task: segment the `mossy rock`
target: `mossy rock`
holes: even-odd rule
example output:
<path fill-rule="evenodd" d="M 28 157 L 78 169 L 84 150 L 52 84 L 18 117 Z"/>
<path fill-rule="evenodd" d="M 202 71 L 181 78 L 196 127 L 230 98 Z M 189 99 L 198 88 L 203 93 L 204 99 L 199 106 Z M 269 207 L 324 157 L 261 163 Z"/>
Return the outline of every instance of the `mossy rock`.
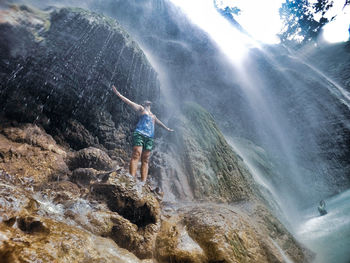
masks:
<path fill-rule="evenodd" d="M 182 153 L 182 162 L 185 168 L 184 169 L 188 174 L 189 182 L 194 192 L 195 198 L 200 199 L 222 201 L 238 201 L 251 199 L 252 195 L 252 187 L 253 183 L 250 174 L 243 163 L 241 159 L 233 150 L 227 142 L 217 126 L 211 114 L 198 104 L 191 102 L 185 102 L 182 110 L 182 114 L 179 118 L 175 120 L 175 127 L 177 127 L 176 138 L 177 151 Z"/>

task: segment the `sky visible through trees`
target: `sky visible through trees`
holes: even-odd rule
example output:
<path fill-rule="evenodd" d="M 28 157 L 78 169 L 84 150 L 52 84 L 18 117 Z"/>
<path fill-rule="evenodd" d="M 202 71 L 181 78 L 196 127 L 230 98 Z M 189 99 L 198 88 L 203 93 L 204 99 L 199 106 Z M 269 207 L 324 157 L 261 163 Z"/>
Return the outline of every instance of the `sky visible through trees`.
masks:
<path fill-rule="evenodd" d="M 256 39 L 264 43 L 293 42 L 304 43 L 321 38 L 329 42 L 338 42 L 348 40 L 349 36 L 348 30 L 350 21 L 350 0 L 268 0 L 264 1 L 254 0 L 213 0 L 218 8 L 224 9 L 228 7 L 232 9 L 234 18 Z"/>

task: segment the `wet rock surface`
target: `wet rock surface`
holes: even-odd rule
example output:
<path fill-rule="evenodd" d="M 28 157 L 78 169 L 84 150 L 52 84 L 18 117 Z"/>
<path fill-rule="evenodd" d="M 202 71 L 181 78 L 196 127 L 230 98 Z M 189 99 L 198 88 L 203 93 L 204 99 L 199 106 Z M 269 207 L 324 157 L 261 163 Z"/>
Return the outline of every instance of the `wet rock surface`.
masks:
<path fill-rule="evenodd" d="M 181 103 L 184 99 L 195 101 L 212 114 L 225 135 L 244 138 L 265 149 L 276 167 L 285 162 L 277 173 L 284 174 L 289 162 L 274 156 L 274 146 L 281 149 L 283 142 L 278 145 L 276 140 L 265 141 L 262 137 L 271 134 L 271 123 L 263 106 L 258 110 L 260 100 L 256 94 L 260 92 L 272 114 L 284 134 L 288 134 L 291 141 L 296 151 L 295 158 L 301 170 L 304 185 L 318 185 L 312 197 L 306 196 L 299 192 L 301 206 L 309 199 L 309 206 L 323 198 L 337 193 L 350 187 L 349 172 L 349 111 L 335 95 L 338 91 L 329 92 L 328 88 L 332 85 L 324 77 L 305 65 L 302 60 L 307 56 L 311 57 L 313 64 L 334 79 L 349 91 L 349 42 L 308 48 L 305 53 L 300 54 L 301 60 L 280 45 L 268 45 L 261 48 L 251 48 L 246 58 L 233 67 L 208 35 L 191 22 L 169 1 L 148 0 L 141 3 L 137 0 L 122 1 L 106 0 L 102 4 L 94 2 L 89 8 L 118 18 L 125 27 L 142 42 L 155 59 L 166 76 L 168 87 Z M 278 178 L 277 184 L 282 186 L 287 181 L 281 194 L 285 193 L 293 184 L 293 191 L 298 191 L 298 187 L 292 176 Z M 249 95 L 248 86 L 252 86 L 255 90 Z M 186 193 L 178 192 L 177 194 L 186 197 Z M 174 171 L 174 176 L 182 176 Z M 257 119 L 263 119 L 259 125 Z M 309 188 L 303 191 L 310 193 Z M 328 190 L 318 191 L 323 188 Z"/>
<path fill-rule="evenodd" d="M 1 43 L 0 78 L 0 98 L 1 110 L 8 118 L 22 122 L 35 122 L 43 127 L 62 144 L 65 144 L 76 150 L 91 146 L 114 151 L 121 149 L 130 144 L 130 138 L 122 135 L 130 134 L 137 116 L 111 92 L 111 84 L 115 84 L 121 92 L 140 104 L 145 99 L 157 101 L 159 94 L 159 83 L 155 72 L 141 50 L 128 34 L 116 21 L 100 15 L 76 8 L 50 9 L 43 11 L 24 6 L 14 6 L 1 11 L 0 32 Z"/>
<path fill-rule="evenodd" d="M 1 171 L 0 176 L 0 254 L 1 262 L 7 263 L 24 262 L 123 262 L 141 262 L 137 257 L 128 251 L 120 248 L 110 239 L 101 237 L 109 234 L 115 223 L 113 222 L 119 215 L 103 209 L 103 205 L 95 204 L 83 199 L 79 199 L 79 193 L 73 183 L 62 182 L 58 185 L 46 185 L 45 190 L 39 192 L 33 191 L 30 180 L 20 180 Z"/>
<path fill-rule="evenodd" d="M 236 154 L 228 144 L 215 122 L 212 116 L 203 108 L 195 103 L 185 103 L 183 106 L 182 114 L 172 121 L 178 129 L 172 141 L 171 148 L 167 149 L 171 159 L 176 160 L 176 162 L 168 164 L 164 171 L 162 163 L 155 162 L 154 173 L 158 173 L 161 183 L 170 180 L 175 182 L 172 188 L 167 190 L 179 198 L 202 200 L 208 200 L 220 202 L 237 201 L 246 200 L 255 198 L 253 192 L 256 191 L 254 183 L 249 173 L 240 156 Z"/>
<path fill-rule="evenodd" d="M 116 212 L 124 218 L 116 223 L 113 227 L 111 234 L 112 239 L 120 246 L 128 249 L 141 258 L 152 258 L 155 239 L 159 230 L 161 209 L 157 196 L 150 191 L 150 187 L 147 185 L 143 187 L 133 179 L 128 176 L 117 176 L 113 172 L 106 183 L 95 183 L 91 185 L 91 193 L 96 199 L 104 202 L 112 212 Z"/>
<path fill-rule="evenodd" d="M 257 214 L 261 207 L 256 207 L 253 203 L 251 207 L 254 212 L 248 216 L 248 214 L 241 205 L 227 206 L 222 206 L 215 204 L 202 203 L 197 205 L 189 204 L 185 205 L 170 212 L 165 212 L 162 223 L 162 229 L 157 238 L 156 247 L 156 257 L 159 262 L 272 262 L 286 262 L 286 255 L 282 255 L 280 249 L 273 239 L 276 239 L 276 231 L 267 231 L 265 222 L 259 222 L 260 218 Z M 308 262 L 312 256 L 306 258 L 307 251 L 299 248 L 295 243 L 291 242 L 287 253 L 287 257 L 294 262 Z M 280 240 L 290 240 L 290 236 L 280 224 L 276 222 L 281 229 L 280 234 Z M 265 210 L 265 216 L 270 217 L 269 213 Z"/>
<path fill-rule="evenodd" d="M 117 164 L 109 157 L 107 153 L 97 148 L 91 147 L 87 148 L 85 148 L 72 154 L 69 158 L 68 163 L 69 169 L 74 170 L 80 168 L 92 168 L 98 170 L 111 170 L 116 167 Z"/>
<path fill-rule="evenodd" d="M 324 44 L 308 53 L 304 54 L 307 58 L 309 60 L 320 69 L 324 72 L 328 73 L 334 80 L 341 84 L 348 91 L 350 91 L 350 74 L 348 70 L 350 66 L 350 41 L 345 42 L 333 44 Z"/>
<path fill-rule="evenodd" d="M 70 172 L 65 160 L 66 156 L 66 151 L 62 147 L 57 145 L 53 138 L 46 133 L 42 128 L 32 124 L 23 124 L 12 127 L 7 125 L 3 118 L 0 127 L 0 168 L 12 174 L 20 177 L 27 176 L 37 183 L 48 180 L 51 178 L 65 178 Z"/>
<path fill-rule="evenodd" d="M 160 211 L 158 201 L 149 190 L 144 189 L 142 193 L 138 193 L 135 187 L 135 182 L 126 177 L 122 180 L 128 183 L 129 201 L 143 203 L 144 207 L 154 205 L 153 209 L 156 222 L 148 223 L 143 222 L 141 227 L 122 215 L 121 209 L 111 209 L 103 202 L 99 202 L 89 195 L 72 182 L 66 181 L 46 183 L 34 190 L 29 179 L 20 179 L 0 171 L 0 232 L 2 236 L 0 243 L 0 255 L 4 262 L 35 262 L 39 260 L 43 262 L 52 262 L 56 260 L 60 262 L 116 262 L 126 262 L 122 260 L 132 260 L 129 262 L 139 262 L 138 258 L 152 258 L 154 240 L 158 231 Z M 142 211 L 134 214 L 140 217 L 151 217 L 147 212 Z M 118 247 L 123 247 L 133 252 L 136 256 L 129 252 Z M 62 243 L 68 248 L 62 250 Z M 114 186 L 111 180 L 109 185 Z M 110 252 L 104 254 L 105 250 Z"/>
<path fill-rule="evenodd" d="M 0 149 L 3 157 L 0 163 L 1 173 L 1 186 L 14 190 L 0 195 L 1 201 L 0 206 L 7 209 L 1 213 L 4 217 L 1 221 L 8 227 L 17 226 L 25 234 L 45 233 L 50 236 L 50 229 L 41 223 L 48 219 L 50 225 L 55 224 L 65 229 L 65 224 L 70 225 L 69 229 L 81 228 L 86 230 L 89 234 L 77 234 L 77 238 L 85 238 L 90 235 L 99 240 L 98 236 L 108 237 L 121 247 L 126 248 L 140 258 L 152 258 L 154 241 L 159 229 L 160 206 L 158 201 L 159 197 L 152 193 L 148 186 L 143 188 L 136 184 L 135 179 L 126 176 L 126 171 L 110 158 L 106 152 L 96 148 L 87 148 L 76 152 L 57 145 L 54 139 L 41 128 L 32 124 L 21 125 L 12 122 L 12 126 L 2 127 L 0 138 Z M 43 262 L 51 262 L 51 260 L 61 260 L 54 256 Z M 16 246 L 16 252 L 26 248 Z M 51 237 L 45 237 L 48 243 L 56 234 Z M 3 247 L 3 253 L 7 253 L 7 247 Z M 117 171 L 109 172 L 109 170 L 115 167 Z M 93 245 L 93 241 L 84 245 L 88 246 Z M 85 262 L 83 257 L 76 262 Z M 25 258 L 20 258 L 18 262 L 24 262 Z M 76 168 L 72 172 L 69 168 Z M 81 251 L 73 253 L 87 253 Z M 45 257 L 38 254 L 38 258 Z M 70 262 L 67 255 L 67 261 L 62 262 Z M 37 253 L 35 249 L 31 253 Z M 65 167 L 63 172 L 61 166 Z M 44 253 L 52 253 L 48 251 Z"/>

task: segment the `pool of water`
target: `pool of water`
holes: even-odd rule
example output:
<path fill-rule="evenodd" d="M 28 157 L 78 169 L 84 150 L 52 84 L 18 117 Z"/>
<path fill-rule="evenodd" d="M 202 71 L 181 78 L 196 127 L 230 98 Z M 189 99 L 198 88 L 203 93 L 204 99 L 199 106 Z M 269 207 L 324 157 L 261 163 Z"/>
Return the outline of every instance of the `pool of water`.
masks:
<path fill-rule="evenodd" d="M 316 257 L 313 263 L 350 263 L 350 190 L 347 191 L 326 200 L 326 207 L 328 214 L 320 216 L 317 209 L 317 204 L 313 207 L 305 210 L 305 216 L 302 220 L 302 222 L 297 229 L 296 234 L 297 238 L 306 245 L 314 252 L 316 253 Z"/>

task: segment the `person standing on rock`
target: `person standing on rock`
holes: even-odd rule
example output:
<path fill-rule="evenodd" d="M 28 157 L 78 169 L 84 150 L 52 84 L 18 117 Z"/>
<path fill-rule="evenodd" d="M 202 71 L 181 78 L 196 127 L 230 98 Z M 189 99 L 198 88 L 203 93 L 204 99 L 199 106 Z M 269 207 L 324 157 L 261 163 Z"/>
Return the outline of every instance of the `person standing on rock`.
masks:
<path fill-rule="evenodd" d="M 153 147 L 153 142 L 155 123 L 156 123 L 169 132 L 173 132 L 174 130 L 169 128 L 160 121 L 151 111 L 151 101 L 146 101 L 141 105 L 134 102 L 121 95 L 114 85 L 112 85 L 113 92 L 123 101 L 132 107 L 140 116 L 140 117 L 135 130 L 133 133 L 133 151 L 129 167 L 129 171 L 132 176 L 136 177 L 136 174 L 138 163 L 141 156 L 141 181 L 145 183 L 147 178 L 148 172 L 148 166 L 150 154 Z"/>

